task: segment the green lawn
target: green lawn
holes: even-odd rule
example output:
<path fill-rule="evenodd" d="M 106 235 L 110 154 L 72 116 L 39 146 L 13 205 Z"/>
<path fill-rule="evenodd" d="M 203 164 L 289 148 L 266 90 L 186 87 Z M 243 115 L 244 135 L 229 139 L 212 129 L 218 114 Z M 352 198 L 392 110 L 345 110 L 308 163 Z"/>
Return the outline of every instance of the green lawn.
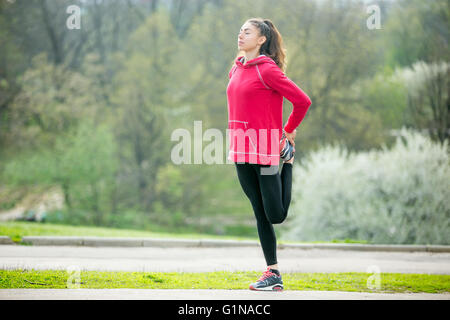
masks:
<path fill-rule="evenodd" d="M 138 230 L 100 227 L 86 226 L 79 226 L 61 225 L 48 223 L 28 222 L 15 222 L 0 222 L 0 235 L 4 235 L 8 236 L 18 244 L 23 236 L 87 236 L 110 237 L 138 237 L 161 238 L 214 239 L 245 240 L 254 240 L 258 241 L 258 238 L 231 236 L 225 236 L 197 233 L 179 233 L 161 232 Z M 363 241 L 343 240 L 336 241 L 331 242 L 347 242 L 364 243 Z M 291 241 L 285 241 L 280 239 L 279 243 L 294 243 Z"/>
<path fill-rule="evenodd" d="M 9 236 L 14 242 L 20 242 L 23 236 L 87 236 L 110 237 L 139 237 L 162 238 L 184 238 L 197 239 L 201 238 L 220 239 L 235 239 L 246 240 L 250 239 L 255 240 L 255 238 L 236 237 L 194 233 L 179 233 L 159 232 L 139 230 L 86 226 L 75 226 L 46 223 L 28 222 L 0 222 L 0 235 L 4 235 Z"/>
<path fill-rule="evenodd" d="M 80 271 L 79 276 L 79 288 L 131 288 L 154 289 L 248 289 L 248 285 L 258 279 L 260 272 L 225 272 L 187 273 L 129 272 L 114 272 Z M 370 292 L 396 292 L 411 293 L 415 292 L 438 293 L 450 292 L 450 275 L 380 273 L 380 289 L 369 289 L 367 284 L 369 277 L 373 275 L 369 273 L 361 273 L 351 272 L 349 273 L 283 273 L 283 279 L 285 290 L 320 290 Z M 76 284 L 76 275 L 62 270 L 0 270 L 0 288 L 67 288 Z"/>

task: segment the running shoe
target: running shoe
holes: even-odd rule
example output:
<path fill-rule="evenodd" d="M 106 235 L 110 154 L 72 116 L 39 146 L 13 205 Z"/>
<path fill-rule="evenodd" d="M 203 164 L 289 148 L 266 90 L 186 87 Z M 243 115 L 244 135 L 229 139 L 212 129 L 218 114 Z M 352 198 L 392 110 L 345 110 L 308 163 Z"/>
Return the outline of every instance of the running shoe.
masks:
<path fill-rule="evenodd" d="M 294 156 L 295 150 L 294 152 L 294 148 L 292 145 L 286 137 L 284 132 L 283 131 L 282 137 L 280 141 L 280 158 L 284 161 L 288 161 Z"/>
<path fill-rule="evenodd" d="M 249 287 L 250 290 L 263 291 L 283 291 L 283 284 L 282 280 L 281 275 L 278 275 L 271 271 L 269 267 L 267 269 L 259 279 L 256 283 L 251 284 Z"/>

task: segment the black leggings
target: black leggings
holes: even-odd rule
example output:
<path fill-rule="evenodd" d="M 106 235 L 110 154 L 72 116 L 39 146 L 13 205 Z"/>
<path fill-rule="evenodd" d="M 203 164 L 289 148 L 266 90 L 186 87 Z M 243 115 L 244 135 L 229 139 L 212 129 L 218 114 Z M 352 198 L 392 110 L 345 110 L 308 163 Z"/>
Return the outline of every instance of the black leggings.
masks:
<path fill-rule="evenodd" d="M 276 247 L 276 236 L 272 224 L 281 224 L 286 218 L 291 200 L 292 180 L 292 163 L 283 163 L 281 175 L 278 170 L 279 166 L 275 166 L 247 163 L 235 163 L 238 178 L 243 190 L 251 202 L 257 222 L 257 229 L 263 251 L 267 265 L 272 265 L 277 264 Z"/>

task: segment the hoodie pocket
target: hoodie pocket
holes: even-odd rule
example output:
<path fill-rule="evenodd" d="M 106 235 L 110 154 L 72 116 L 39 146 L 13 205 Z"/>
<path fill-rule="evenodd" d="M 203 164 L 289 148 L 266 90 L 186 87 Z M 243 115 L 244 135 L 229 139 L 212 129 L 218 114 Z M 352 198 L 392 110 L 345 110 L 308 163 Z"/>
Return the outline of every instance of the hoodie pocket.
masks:
<path fill-rule="evenodd" d="M 233 130 L 235 130 L 242 129 L 245 134 L 246 130 L 250 128 L 249 122 L 248 121 L 238 120 L 229 120 L 228 123 L 228 129 Z M 250 134 L 246 136 L 250 139 L 249 140 L 251 148 L 249 148 L 249 150 L 253 149 L 253 152 L 257 153 L 257 148 L 256 143 Z M 231 148 L 235 147 L 233 145 L 234 139 L 231 140 L 232 145 L 229 147 Z M 234 136 L 235 135 L 231 136 L 234 137 Z"/>

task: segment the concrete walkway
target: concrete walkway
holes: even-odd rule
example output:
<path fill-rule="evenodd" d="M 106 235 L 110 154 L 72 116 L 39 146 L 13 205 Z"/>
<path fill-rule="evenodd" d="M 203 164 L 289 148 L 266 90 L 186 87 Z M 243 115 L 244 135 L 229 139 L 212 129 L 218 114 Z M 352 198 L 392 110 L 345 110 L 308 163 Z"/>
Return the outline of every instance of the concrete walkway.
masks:
<path fill-rule="evenodd" d="M 260 247 L 259 241 L 253 240 L 234 240 L 212 239 L 195 239 L 173 238 L 152 238 L 100 237 L 60 236 L 24 236 L 21 240 L 25 243 L 35 245 L 66 246 L 114 247 L 136 247 L 187 248 L 199 248 L 246 247 Z M 297 249 L 315 249 L 338 250 L 365 251 L 407 252 L 445 252 L 450 253 L 450 245 L 406 245 L 384 244 L 335 243 L 284 243 L 280 240 L 277 246 L 280 249 L 288 248 Z M 12 244 L 12 241 L 7 237 L 0 237 L 0 244 Z"/>
<path fill-rule="evenodd" d="M 201 300 L 412 300 L 450 300 L 450 294 L 408 293 L 369 293 L 353 292 L 331 291 L 292 291 L 286 290 L 282 292 L 256 292 L 248 290 L 203 290 L 155 289 L 0 289 L 0 300 L 101 300 Z"/>
<path fill-rule="evenodd" d="M 16 245 L 1 245 L 0 250 L 0 269 L 56 269 L 65 270 L 69 267 L 76 267 L 81 270 L 168 272 L 199 272 L 222 271 L 255 271 L 262 272 L 265 268 L 265 261 L 260 247 L 187 248 L 123 247 L 24 246 Z M 370 272 L 444 274 L 450 274 L 450 253 L 416 252 L 393 252 L 311 249 L 306 250 L 302 249 L 287 248 L 278 250 L 279 268 L 283 272 Z"/>

